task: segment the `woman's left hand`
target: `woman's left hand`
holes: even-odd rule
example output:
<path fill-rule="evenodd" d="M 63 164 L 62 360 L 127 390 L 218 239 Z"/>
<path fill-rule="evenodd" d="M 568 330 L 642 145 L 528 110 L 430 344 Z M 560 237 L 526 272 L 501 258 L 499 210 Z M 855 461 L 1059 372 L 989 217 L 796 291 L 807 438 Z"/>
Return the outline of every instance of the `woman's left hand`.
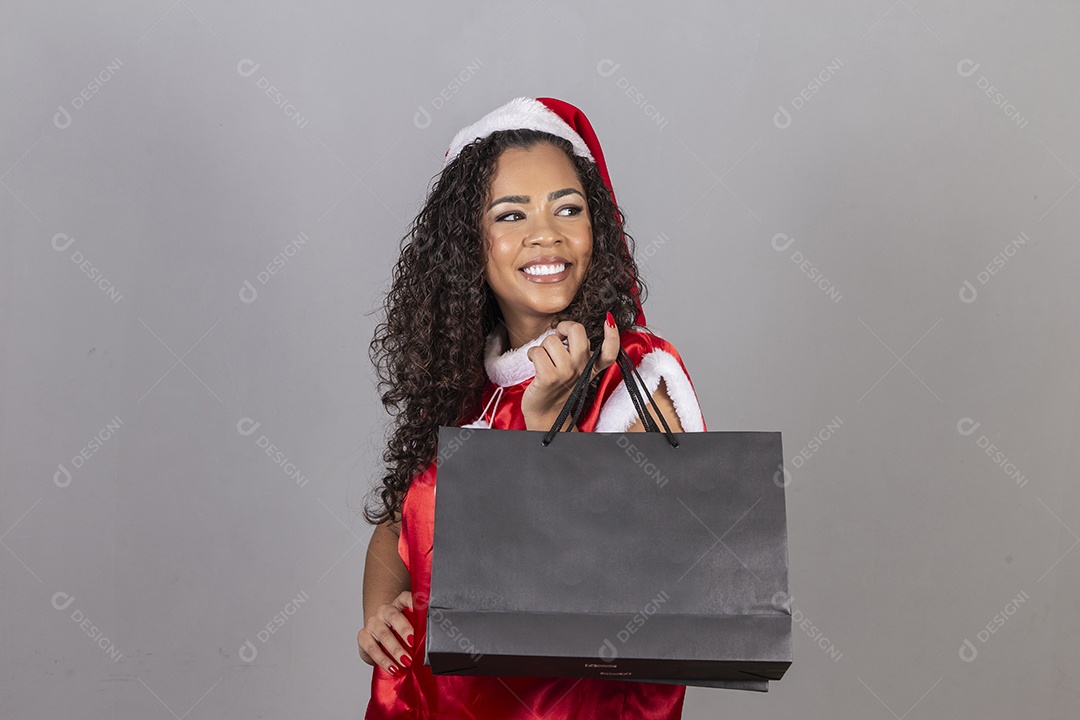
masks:
<path fill-rule="evenodd" d="M 593 352 L 584 325 L 573 321 L 562 321 L 556 327 L 556 332 L 544 339 L 540 344 L 529 349 L 527 356 L 536 369 L 536 375 L 523 393 L 521 406 L 528 430 L 549 430 L 556 420 Z M 601 353 L 593 368 L 593 378 L 617 361 L 620 345 L 620 335 L 617 327 L 605 321 L 603 342 Z M 569 349 L 563 343 L 564 338 L 568 339 Z"/>

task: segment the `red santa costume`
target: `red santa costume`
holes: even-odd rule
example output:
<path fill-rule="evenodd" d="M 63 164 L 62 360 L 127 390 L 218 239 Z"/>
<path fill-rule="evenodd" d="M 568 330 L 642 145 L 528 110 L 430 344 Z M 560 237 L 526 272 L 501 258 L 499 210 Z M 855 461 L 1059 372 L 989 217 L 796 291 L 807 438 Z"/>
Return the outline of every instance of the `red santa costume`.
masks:
<path fill-rule="evenodd" d="M 686 686 L 668 684 L 585 678 L 436 676 L 423 664 L 426 633 L 426 603 L 430 588 L 437 462 L 432 462 L 423 472 L 413 478 L 403 500 L 398 552 L 409 573 L 415 610 L 403 610 L 415 629 L 410 665 L 395 677 L 376 665 L 373 669 L 371 697 L 365 718 L 437 718 L 441 720 L 574 720 L 581 718 L 672 720 L 681 717 Z M 612 189 L 599 144 L 586 117 L 576 107 L 552 98 L 517 98 L 458 133 L 447 153 L 447 164 L 467 143 L 501 129 L 534 128 L 570 139 L 577 154 L 595 161 L 608 188 Z M 484 347 L 484 363 L 488 381 L 476 420 L 460 419 L 458 427 L 526 430 L 520 398 L 535 376 L 535 368 L 527 356 L 528 350 L 556 331 L 551 329 L 517 349 L 507 350 L 505 331 L 492 331 Z M 620 333 L 620 343 L 641 375 L 651 396 L 663 380 L 684 432 L 704 432 L 706 428 L 696 394 L 683 361 L 673 345 L 645 328 L 644 312 L 636 295 L 637 315 L 634 327 Z M 639 419 L 616 364 L 604 370 L 593 402 L 583 412 L 577 428 L 583 432 L 624 432 Z"/>

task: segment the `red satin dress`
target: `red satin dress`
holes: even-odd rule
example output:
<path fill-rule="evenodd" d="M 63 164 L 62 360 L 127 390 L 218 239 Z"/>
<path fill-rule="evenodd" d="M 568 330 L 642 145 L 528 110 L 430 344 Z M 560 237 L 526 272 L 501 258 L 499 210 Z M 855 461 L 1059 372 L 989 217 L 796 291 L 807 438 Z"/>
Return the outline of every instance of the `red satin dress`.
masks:
<path fill-rule="evenodd" d="M 434 675 L 423 663 L 426 632 L 426 603 L 430 590 L 436 472 L 435 461 L 413 479 L 404 497 L 398 551 L 410 575 L 415 610 L 403 610 L 415 630 L 410 667 L 400 668 L 398 678 L 377 666 L 373 668 L 371 694 L 365 720 L 392 718 L 435 718 L 442 720 L 574 720 L 588 718 L 651 720 L 676 720 L 681 717 L 686 687 L 681 685 L 585 678 L 515 677 Z M 662 376 L 684 431 L 705 431 L 704 421 L 688 373 L 674 347 L 657 335 L 635 328 L 621 333 L 621 344 L 653 394 Z M 540 342 L 550 331 L 522 347 L 504 354 L 495 335 L 489 336 L 484 360 L 490 378 L 481 403 L 485 415 L 469 426 L 526 430 L 520 407 L 522 394 L 533 378 L 534 370 L 526 357 L 527 349 Z M 583 413 L 578 425 L 580 431 L 625 431 L 638 419 L 616 364 L 605 370 L 594 401 Z"/>

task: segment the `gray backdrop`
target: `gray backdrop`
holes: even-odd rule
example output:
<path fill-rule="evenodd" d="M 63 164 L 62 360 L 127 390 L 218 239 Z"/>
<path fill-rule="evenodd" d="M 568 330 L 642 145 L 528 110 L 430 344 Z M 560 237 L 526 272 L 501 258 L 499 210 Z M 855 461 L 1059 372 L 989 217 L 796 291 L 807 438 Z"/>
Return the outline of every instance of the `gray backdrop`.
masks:
<path fill-rule="evenodd" d="M 648 321 L 683 353 L 711 430 L 782 430 L 786 455 L 795 665 L 768 695 L 689 689 L 685 717 L 1069 718 L 1080 701 L 1080 509 L 1076 479 L 1080 349 L 1077 338 L 1080 190 L 1078 7 L 1072 2 L 782 2 L 602 3 L 222 3 L 218 2 L 6 3 L 0 47 L 4 94 L 0 200 L 3 223 L 0 571 L 4 590 L 1 716 L 5 718 L 361 717 L 372 671 L 356 656 L 368 527 L 356 513 L 377 472 L 385 422 L 366 352 L 400 239 L 457 129 L 515 96 L 557 96 L 579 105 L 595 123 L 650 286 Z"/>

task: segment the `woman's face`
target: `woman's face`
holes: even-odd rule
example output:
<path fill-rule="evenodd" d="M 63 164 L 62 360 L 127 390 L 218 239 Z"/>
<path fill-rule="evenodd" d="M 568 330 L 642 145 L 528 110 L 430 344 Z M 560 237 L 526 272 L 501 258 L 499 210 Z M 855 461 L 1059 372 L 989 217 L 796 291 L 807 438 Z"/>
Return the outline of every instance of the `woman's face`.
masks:
<path fill-rule="evenodd" d="M 488 206 L 483 209 L 482 229 L 488 249 L 485 277 L 496 296 L 505 321 L 513 329 L 535 327 L 566 308 L 575 297 L 584 279 L 592 254 L 591 221 L 584 189 L 573 164 L 564 151 L 548 143 L 540 143 L 527 150 L 518 148 L 507 149 L 498 158 L 491 184 Z"/>

